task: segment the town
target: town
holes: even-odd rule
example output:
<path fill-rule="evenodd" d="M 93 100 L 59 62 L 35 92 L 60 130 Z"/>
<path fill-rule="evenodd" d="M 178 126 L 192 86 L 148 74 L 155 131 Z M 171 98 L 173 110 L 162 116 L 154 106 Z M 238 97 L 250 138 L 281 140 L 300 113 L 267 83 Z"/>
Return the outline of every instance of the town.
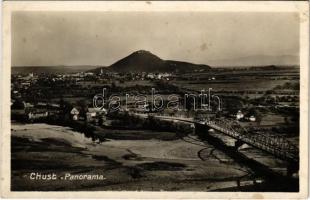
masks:
<path fill-rule="evenodd" d="M 299 123 L 299 68 L 294 66 L 268 66 L 261 67 L 212 68 L 208 70 L 189 72 L 132 72 L 126 73 L 106 70 L 102 68 L 88 71 L 57 73 L 20 72 L 12 73 L 11 98 L 11 115 L 12 123 L 39 124 L 46 124 L 72 128 L 98 144 L 109 140 L 133 141 L 146 140 L 153 141 L 154 139 L 178 141 L 179 137 L 186 141 L 199 137 L 199 141 L 206 141 L 218 149 L 224 148 L 216 142 L 219 138 L 226 146 L 222 152 L 244 164 L 255 162 L 254 168 L 250 167 L 256 175 L 253 183 L 271 180 L 278 182 L 291 182 L 289 187 L 294 190 L 294 185 L 298 179 L 298 167 Z M 252 148 L 257 148 L 261 150 L 261 159 L 252 159 L 253 155 Z M 237 188 L 248 184 L 248 180 L 237 179 Z M 284 180 L 274 174 L 280 174 L 284 177 L 293 177 L 293 180 Z M 272 173 L 259 167 L 260 165 L 272 169 Z M 239 150 L 234 153 L 229 150 L 229 146 Z M 203 150 L 199 155 L 203 161 L 205 156 Z M 143 172 L 135 172 L 129 176 L 135 177 L 141 175 L 135 175 Z M 207 139 L 203 129 L 209 130 Z M 245 160 L 240 158 L 244 155 L 249 157 Z M 126 160 L 132 160 L 131 155 Z M 271 160 L 277 160 L 272 165 Z"/>
<path fill-rule="evenodd" d="M 298 112 L 299 98 L 299 84 L 293 82 L 299 77 L 287 73 L 292 71 L 292 69 L 282 70 L 283 75 L 280 74 L 273 77 L 264 78 L 270 81 L 284 83 L 281 85 L 275 85 L 272 89 L 260 88 L 242 90 L 236 89 L 227 92 L 227 86 L 223 87 L 226 82 L 231 82 L 234 77 L 224 75 L 232 69 L 217 69 L 193 78 L 188 78 L 186 74 L 168 73 L 127 73 L 129 74 L 106 72 L 105 74 L 102 69 L 98 74 L 91 72 L 84 72 L 69 74 L 13 74 L 11 91 L 12 101 L 12 118 L 21 118 L 29 120 L 33 120 L 66 114 L 74 115 L 73 119 L 92 121 L 103 113 L 106 114 L 112 109 L 107 109 L 113 105 L 121 110 L 129 110 L 133 112 L 142 112 L 147 113 L 156 111 L 154 109 L 150 109 L 151 105 L 158 105 L 166 109 L 158 109 L 162 114 L 177 115 L 187 114 L 191 117 L 206 115 L 206 117 L 216 113 L 222 115 L 242 121 L 254 122 L 261 119 L 261 114 L 262 110 L 267 110 L 275 112 L 289 112 L 287 110 Z M 236 72 L 248 77 L 253 74 L 247 74 L 243 72 L 256 73 L 258 77 L 252 77 L 252 84 L 262 81 L 258 70 L 248 70 L 240 69 Z M 104 94 L 103 87 L 106 91 L 106 96 L 110 95 L 110 100 L 104 104 L 99 105 L 101 100 L 97 94 Z M 208 86 L 212 86 L 205 91 L 198 87 L 199 82 L 204 82 Z M 211 88 L 218 98 L 211 97 L 215 102 L 210 101 L 211 95 Z M 154 100 L 154 95 L 160 95 L 160 98 Z M 217 107 L 222 103 L 223 111 Z M 80 113 L 79 118 L 73 113 Z M 213 110 L 210 106 L 214 103 Z M 266 72 L 273 72 L 271 69 Z M 184 82 L 186 85 L 179 85 Z M 123 103 L 121 107 L 119 103 Z"/>
<path fill-rule="evenodd" d="M 289 191 L 298 190 L 299 150 L 299 66 L 220 67 L 212 68 L 205 65 L 161 61 L 157 63 L 163 67 L 179 65 L 179 68 L 157 68 L 161 70 L 133 70 L 126 72 L 117 68 L 95 66 L 91 69 L 83 70 L 78 72 L 45 70 L 48 68 L 16 67 L 11 76 L 11 119 L 14 126 L 22 129 L 13 128 L 14 152 L 18 152 L 21 147 L 37 145 L 32 142 L 28 143 L 15 137 L 21 132 L 29 132 L 30 136 L 41 137 L 44 128 L 51 131 L 42 142 L 46 143 L 42 148 L 48 151 L 56 145 L 60 148 L 66 148 L 67 143 L 62 144 L 64 139 L 70 136 L 62 133 L 74 131 L 74 137 L 66 142 L 72 143 L 78 138 L 83 141 L 80 145 L 84 146 L 88 138 L 91 142 L 91 146 L 95 145 L 106 150 L 100 151 L 101 157 L 94 155 L 89 162 L 104 160 L 110 167 L 121 161 L 124 165 L 117 165 L 115 175 L 119 175 L 117 170 L 124 168 L 127 172 L 122 177 L 138 181 L 150 176 L 151 170 L 162 170 L 168 173 L 185 170 L 194 163 L 184 159 L 188 156 L 192 158 L 198 157 L 201 161 L 195 164 L 195 170 L 184 177 L 193 176 L 206 161 L 217 169 L 230 167 L 230 173 L 225 175 L 224 171 L 219 172 L 223 176 L 233 176 L 232 188 L 252 187 L 255 192 L 258 184 L 271 189 L 277 187 Z M 157 60 L 156 56 L 146 51 L 138 51 L 116 63 L 121 63 L 134 60 L 138 63 L 146 57 L 150 60 Z M 160 155 L 146 156 L 154 153 L 159 144 L 165 153 Z M 238 166 L 244 169 L 235 172 L 231 169 Z M 127 152 L 119 152 L 118 148 L 125 148 Z M 41 164 L 49 169 L 53 165 Z M 180 155 L 178 163 L 174 155 Z M 21 164 L 13 164 L 13 170 Z M 92 150 L 88 150 L 89 154 L 95 154 Z M 124 179 L 114 179 L 115 183 Z M 214 159 L 209 157 L 215 152 Z M 202 176 L 211 177 L 202 172 Z M 195 181 L 188 184 L 200 184 Z M 147 69 L 147 62 L 142 65 Z M 156 157 L 156 162 L 149 162 Z M 177 149 L 171 151 L 170 146 Z M 168 155 L 168 160 L 162 155 Z M 177 148 L 179 144 L 183 148 Z M 160 173 L 156 177 L 161 178 Z"/>

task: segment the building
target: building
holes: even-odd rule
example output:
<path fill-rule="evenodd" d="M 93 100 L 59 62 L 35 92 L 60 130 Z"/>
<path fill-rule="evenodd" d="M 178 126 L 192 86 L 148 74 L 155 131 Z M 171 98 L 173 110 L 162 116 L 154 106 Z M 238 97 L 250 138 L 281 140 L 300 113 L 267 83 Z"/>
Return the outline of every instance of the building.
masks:
<path fill-rule="evenodd" d="M 244 115 L 241 110 L 239 110 L 236 115 L 236 119 L 239 120 L 244 118 Z"/>
<path fill-rule="evenodd" d="M 34 107 L 32 104 L 24 102 L 25 101 L 16 101 L 12 104 L 11 109 L 12 119 L 24 119 L 28 118 L 27 115 L 28 111 Z"/>
<path fill-rule="evenodd" d="M 95 122 L 100 119 L 104 119 L 103 115 L 104 117 L 107 113 L 107 110 L 103 108 L 88 108 L 86 114 L 86 118 L 87 122 Z"/>
<path fill-rule="evenodd" d="M 48 113 L 47 111 L 43 111 L 31 110 L 33 111 L 29 111 L 28 116 L 28 120 L 42 119 L 43 118 L 48 117 Z"/>
<path fill-rule="evenodd" d="M 38 102 L 36 105 L 36 107 L 42 107 L 46 108 L 47 107 L 47 103 L 45 102 Z"/>
<path fill-rule="evenodd" d="M 134 112 L 142 113 L 146 113 L 150 111 L 149 106 L 148 104 L 139 104 L 134 110 L 136 111 Z"/>
<path fill-rule="evenodd" d="M 97 110 L 96 108 L 88 108 L 86 114 L 86 119 L 89 123 L 90 122 L 94 121 L 97 115 L 98 115 Z"/>
<path fill-rule="evenodd" d="M 250 121 L 255 122 L 256 121 L 256 117 L 252 115 L 249 117 L 249 119 Z"/>
<path fill-rule="evenodd" d="M 77 121 L 79 117 L 79 113 L 80 113 L 77 108 L 73 107 L 75 108 L 72 108 L 72 110 L 70 112 L 72 119 L 76 121 L 76 119 Z"/>

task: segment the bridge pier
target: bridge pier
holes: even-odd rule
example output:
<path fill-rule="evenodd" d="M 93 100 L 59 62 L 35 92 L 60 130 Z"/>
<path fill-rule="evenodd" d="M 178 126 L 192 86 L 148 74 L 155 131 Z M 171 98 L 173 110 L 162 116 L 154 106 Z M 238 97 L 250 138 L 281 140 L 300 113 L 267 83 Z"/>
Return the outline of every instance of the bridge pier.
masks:
<path fill-rule="evenodd" d="M 237 152 L 239 148 L 244 144 L 246 144 L 240 140 L 236 140 L 234 144 L 234 147 Z"/>
<path fill-rule="evenodd" d="M 208 134 L 210 128 L 209 127 L 202 124 L 196 123 L 195 124 L 195 134 L 203 138 L 207 135 L 205 134 Z"/>
<path fill-rule="evenodd" d="M 288 177 L 292 177 L 294 174 L 298 173 L 299 169 L 299 163 L 295 163 L 289 162 L 286 168 L 286 174 Z"/>

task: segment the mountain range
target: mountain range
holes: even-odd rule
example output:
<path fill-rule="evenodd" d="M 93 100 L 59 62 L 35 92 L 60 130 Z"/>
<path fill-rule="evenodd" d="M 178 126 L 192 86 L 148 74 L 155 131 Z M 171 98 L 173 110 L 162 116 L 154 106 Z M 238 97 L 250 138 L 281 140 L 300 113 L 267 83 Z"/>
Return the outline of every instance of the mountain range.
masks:
<path fill-rule="evenodd" d="M 101 70 L 106 71 L 111 71 L 124 73 L 125 72 L 184 72 L 203 71 L 207 71 L 212 69 L 209 65 L 197 64 L 186 62 L 170 60 L 164 60 L 148 51 L 144 50 L 140 50 L 134 52 L 127 56 L 119 60 L 113 64 L 109 66 L 92 66 L 88 65 L 72 66 L 22 66 L 12 67 L 12 73 L 28 73 L 32 72 L 37 73 L 74 73 L 83 71 L 88 72 L 100 73 Z M 208 62 L 213 66 L 249 66 L 247 67 L 256 66 L 269 66 L 273 65 L 278 66 L 294 65 L 298 65 L 299 61 L 299 56 L 291 56 L 287 55 L 281 56 L 269 56 L 260 55 L 256 56 L 251 56 L 235 59 L 229 59 L 213 61 L 211 60 Z"/>
<path fill-rule="evenodd" d="M 82 65 L 80 66 L 18 66 L 12 67 L 12 74 L 23 74 L 34 73 L 39 74 L 43 73 L 47 74 L 60 73 L 74 73 L 91 70 L 100 67 L 98 66 L 90 66 Z"/>
<path fill-rule="evenodd" d="M 271 65 L 282 66 L 286 66 L 299 65 L 299 56 L 297 55 L 278 55 L 274 56 L 270 55 L 255 55 L 251 56 L 243 57 L 229 59 L 215 60 L 211 60 L 209 61 L 210 65 L 215 66 L 225 66 L 229 67 L 234 66 L 250 66 L 248 67 L 255 66 L 266 66 Z"/>

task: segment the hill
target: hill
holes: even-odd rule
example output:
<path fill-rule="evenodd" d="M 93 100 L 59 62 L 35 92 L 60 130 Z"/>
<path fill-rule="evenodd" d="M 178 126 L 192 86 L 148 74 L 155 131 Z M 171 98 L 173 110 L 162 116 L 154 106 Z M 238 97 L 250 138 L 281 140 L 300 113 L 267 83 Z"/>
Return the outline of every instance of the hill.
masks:
<path fill-rule="evenodd" d="M 142 50 L 134 52 L 128 56 L 116 62 L 110 66 L 106 68 L 99 68 L 90 71 L 99 72 L 101 69 L 114 71 L 117 72 L 183 72 L 199 70 L 205 71 L 211 69 L 211 67 L 207 65 L 197 64 L 190 63 L 186 62 L 167 60 L 163 60 L 157 56 L 148 51 Z"/>

